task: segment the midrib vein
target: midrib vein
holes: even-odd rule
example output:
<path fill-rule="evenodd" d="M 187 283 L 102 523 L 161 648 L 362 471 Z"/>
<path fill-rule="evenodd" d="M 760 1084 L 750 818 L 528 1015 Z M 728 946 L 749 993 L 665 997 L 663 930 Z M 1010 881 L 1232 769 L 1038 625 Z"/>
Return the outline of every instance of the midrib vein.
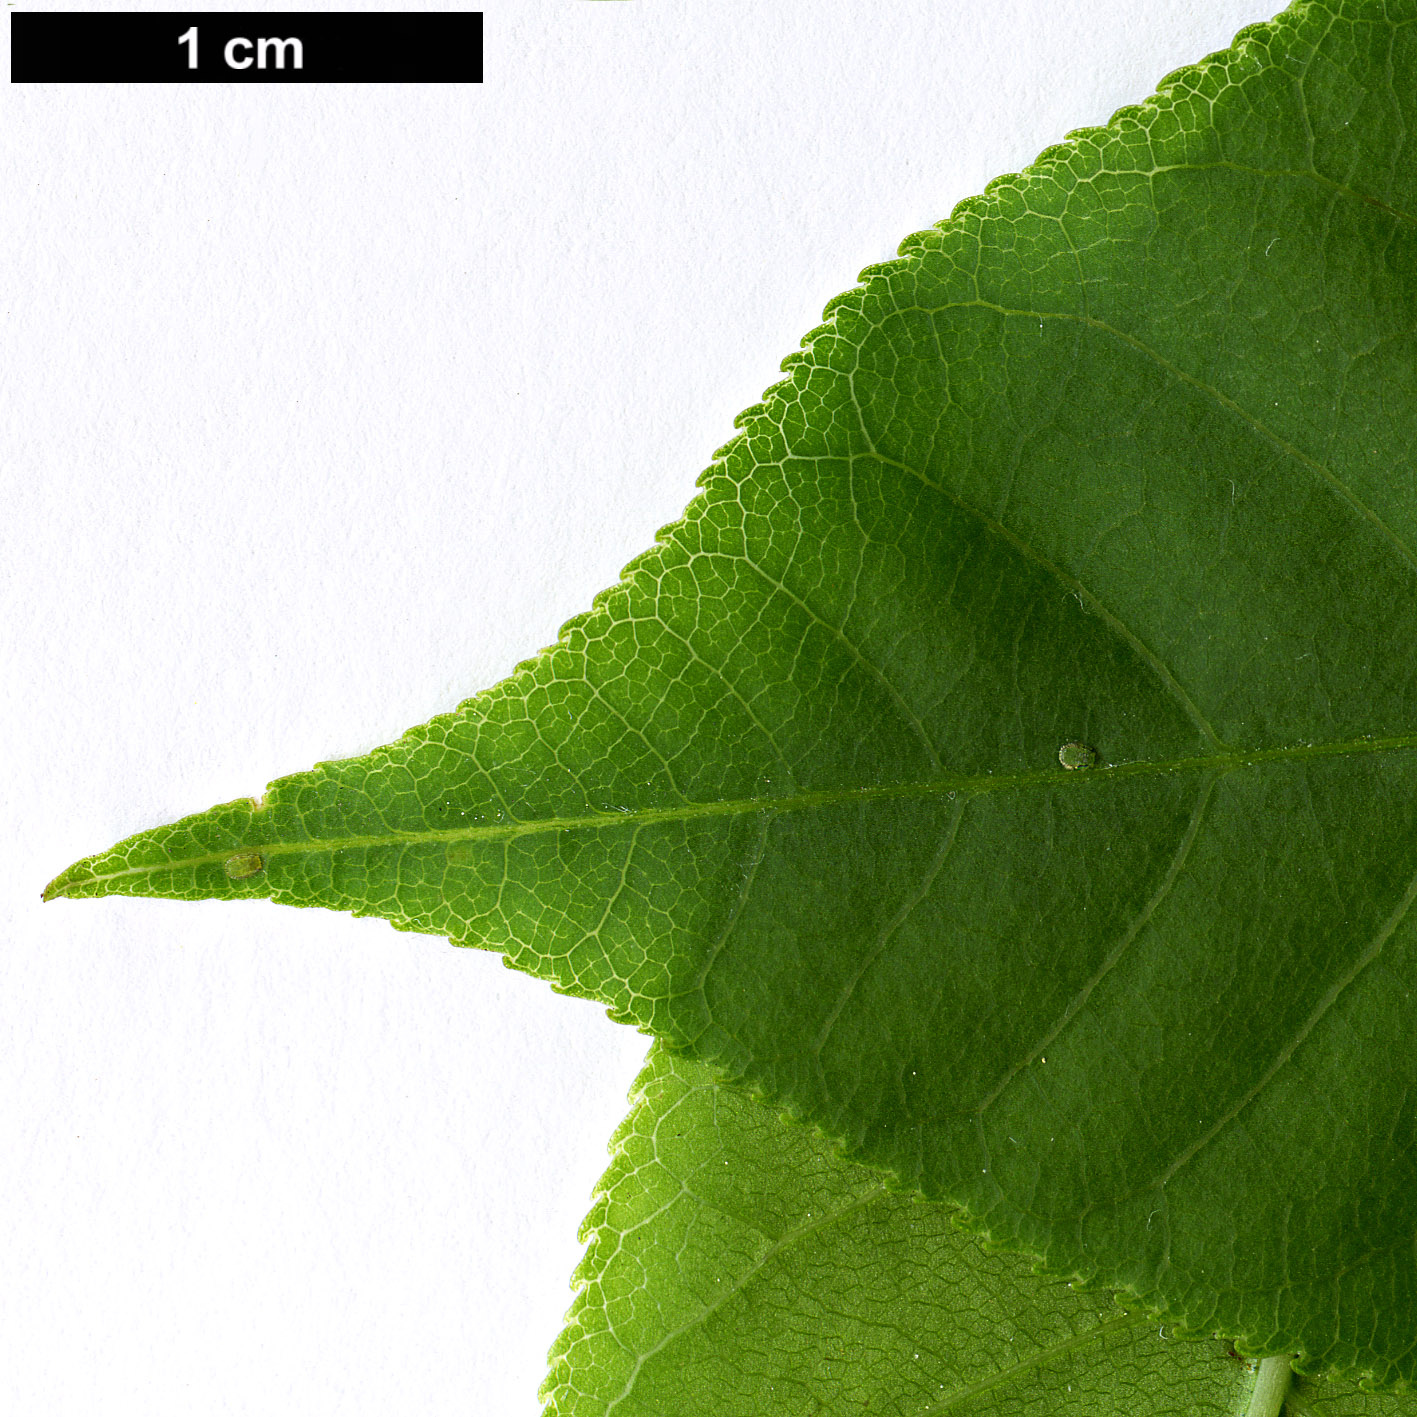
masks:
<path fill-rule="evenodd" d="M 833 1211 L 829 1211 L 787 1233 L 771 1244 L 745 1272 L 735 1277 L 729 1287 L 690 1320 L 665 1334 L 637 1358 L 623 1388 L 606 1406 L 607 1415 L 630 1395 L 646 1362 L 687 1333 L 702 1327 L 716 1312 L 745 1289 L 770 1262 L 802 1240 L 834 1226 L 847 1217 L 888 1196 L 884 1186 L 877 1186 Z M 1099 1321 L 1094 1327 L 1045 1344 L 1026 1357 L 1003 1364 L 994 1372 L 947 1392 L 944 1398 L 932 1398 L 927 1410 L 941 1413 L 983 1392 L 1023 1379 L 1033 1369 L 1105 1340 L 1111 1333 L 1152 1323 L 1146 1315 L 1123 1313 Z"/>
<path fill-rule="evenodd" d="M 769 1245 L 750 1267 L 732 1280 L 728 1288 L 687 1322 L 665 1334 L 637 1358 L 622 1390 L 605 1407 L 606 1416 L 630 1394 L 645 1363 L 684 1334 L 701 1327 L 718 1311 L 745 1288 L 776 1257 L 800 1241 L 839 1222 L 876 1201 L 886 1194 L 884 1185 L 876 1185 L 862 1195 L 797 1227 Z"/>
<path fill-rule="evenodd" d="M 596 830 L 766 813 L 776 814 L 851 804 L 966 794 L 974 795 L 1042 787 L 1079 791 L 1124 779 L 1192 771 L 1212 771 L 1220 774 L 1267 763 L 1352 756 L 1417 748 L 1417 733 L 1395 736 L 1225 752 L 1164 760 L 1144 760 L 1069 772 L 1058 767 L 1008 774 L 946 775 L 920 782 L 821 790 L 794 794 L 587 813 L 581 815 L 455 827 L 270 842 L 238 840 L 218 851 L 110 871 L 61 877 L 44 893 L 47 900 L 73 889 L 125 878 L 223 862 L 240 850 L 258 852 L 265 858 L 401 845 L 513 840 L 520 837 L 576 830 Z"/>

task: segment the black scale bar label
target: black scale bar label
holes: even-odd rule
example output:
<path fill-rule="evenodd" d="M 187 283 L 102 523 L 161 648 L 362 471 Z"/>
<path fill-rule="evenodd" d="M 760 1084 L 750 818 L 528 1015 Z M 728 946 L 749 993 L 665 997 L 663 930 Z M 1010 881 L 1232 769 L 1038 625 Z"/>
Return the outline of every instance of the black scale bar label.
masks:
<path fill-rule="evenodd" d="M 482 12 L 397 13 L 215 12 L 100 13 L 11 11 L 11 82 L 265 83 L 413 82 L 480 83 L 483 77 Z"/>

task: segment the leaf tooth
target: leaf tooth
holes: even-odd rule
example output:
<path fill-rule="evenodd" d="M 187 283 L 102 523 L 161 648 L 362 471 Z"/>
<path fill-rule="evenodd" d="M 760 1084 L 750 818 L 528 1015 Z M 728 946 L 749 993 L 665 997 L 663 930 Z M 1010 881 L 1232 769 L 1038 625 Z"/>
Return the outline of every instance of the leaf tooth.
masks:
<path fill-rule="evenodd" d="M 745 441 L 745 435 L 739 434 L 732 438 L 713 452 L 711 466 L 706 469 L 701 476 L 699 485 L 702 485 L 702 479 L 712 473 L 715 469 L 713 465 L 722 462 Z"/>

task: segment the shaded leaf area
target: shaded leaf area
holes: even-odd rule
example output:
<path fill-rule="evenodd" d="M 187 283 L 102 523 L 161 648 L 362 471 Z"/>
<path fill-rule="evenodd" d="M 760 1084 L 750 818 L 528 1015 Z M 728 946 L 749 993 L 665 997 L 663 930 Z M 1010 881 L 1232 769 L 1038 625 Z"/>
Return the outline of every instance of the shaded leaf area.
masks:
<path fill-rule="evenodd" d="M 1210 1417 L 1245 1413 L 1255 1383 L 1254 1368 L 1217 1339 L 1164 1338 L 1147 1316 L 1123 1313 L 1106 1294 L 1075 1292 L 1059 1280 L 1041 1280 L 1019 1256 L 988 1252 L 951 1222 L 952 1209 L 888 1191 L 879 1173 L 842 1161 L 825 1141 L 738 1090 L 715 1086 L 707 1068 L 656 1046 L 632 1092 L 632 1110 L 612 1143 L 613 1158 L 582 1232 L 590 1245 L 575 1278 L 580 1287 L 543 1388 L 548 1417 L 759 1417 L 763 1412 L 949 1414 L 959 1417 Z M 1417 1398 L 1362 1394 L 1350 1385 L 1300 1379 L 1290 1399 L 1289 1416 L 1404 1417 L 1417 1411 Z"/>
<path fill-rule="evenodd" d="M 279 780 L 261 804 L 233 804 L 135 838 L 64 873 L 49 893 L 251 897 L 350 910 L 487 949 L 688 1050 L 932 1197 L 958 1202 L 995 1242 L 1039 1255 L 1050 1271 L 1126 1290 L 1170 1320 L 1387 1382 L 1417 1375 L 1417 921 L 1417 496 L 1413 460 L 1417 0 L 1312 0 L 1163 83 L 1160 94 L 998 181 L 838 299 L 706 474 L 686 515 L 546 651 L 499 685 L 374 754 Z"/>

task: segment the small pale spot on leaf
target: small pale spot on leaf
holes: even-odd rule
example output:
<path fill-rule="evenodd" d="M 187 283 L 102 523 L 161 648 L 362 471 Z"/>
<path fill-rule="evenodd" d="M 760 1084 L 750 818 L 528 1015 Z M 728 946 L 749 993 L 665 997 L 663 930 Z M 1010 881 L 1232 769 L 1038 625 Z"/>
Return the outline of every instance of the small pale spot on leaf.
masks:
<path fill-rule="evenodd" d="M 1059 750 L 1059 761 L 1064 768 L 1070 770 L 1086 769 L 1095 766 L 1098 760 L 1098 755 L 1095 749 L 1079 741 L 1071 741 L 1064 744 Z"/>
<path fill-rule="evenodd" d="M 233 854 L 224 861 L 223 868 L 228 877 L 234 880 L 244 879 L 260 872 L 264 866 L 264 861 L 260 854 L 251 852 Z"/>

